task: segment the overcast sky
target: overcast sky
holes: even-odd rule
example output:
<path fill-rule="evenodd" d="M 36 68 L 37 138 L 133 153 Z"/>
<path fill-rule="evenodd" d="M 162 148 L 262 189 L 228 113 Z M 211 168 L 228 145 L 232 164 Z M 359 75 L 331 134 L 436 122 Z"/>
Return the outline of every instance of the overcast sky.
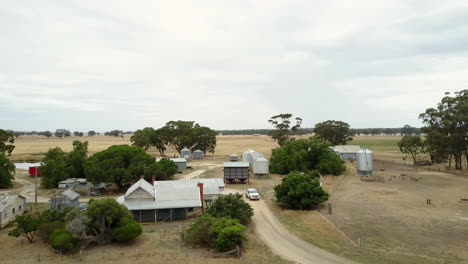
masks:
<path fill-rule="evenodd" d="M 94 1 L 26 1 L 2 1 L 0 12 L 0 128 L 19 130 L 54 130 L 58 128 L 85 131 L 90 130 L 105 131 L 113 129 L 134 130 L 148 126 L 159 127 L 170 120 L 193 120 L 215 129 L 270 128 L 267 120 L 274 114 L 289 112 L 304 119 L 303 127 L 313 127 L 315 123 L 330 119 L 346 121 L 353 127 L 400 127 L 406 124 L 420 126 L 419 113 L 437 104 L 446 91 L 451 92 L 468 88 L 468 1 L 435 0 L 411 1 L 291 1 L 254 0 L 250 1 Z"/>

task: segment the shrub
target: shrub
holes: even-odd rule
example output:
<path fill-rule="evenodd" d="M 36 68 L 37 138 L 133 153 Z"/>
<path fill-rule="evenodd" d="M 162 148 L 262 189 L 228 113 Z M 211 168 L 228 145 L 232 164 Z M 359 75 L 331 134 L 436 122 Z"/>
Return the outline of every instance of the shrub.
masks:
<path fill-rule="evenodd" d="M 197 221 L 188 228 L 186 235 L 186 241 L 191 244 L 195 245 L 196 244 L 211 245 L 213 240 L 212 228 L 216 221 L 216 218 L 205 214 L 198 218 Z"/>
<path fill-rule="evenodd" d="M 283 179 L 281 184 L 278 185 L 274 188 L 277 201 L 283 205 L 295 209 L 310 209 L 327 200 L 329 196 L 320 186 L 318 171 L 312 171 L 308 173 L 293 172 Z"/>
<path fill-rule="evenodd" d="M 58 228 L 60 229 L 55 229 L 52 233 L 50 237 L 50 243 L 53 248 L 57 250 L 61 250 L 67 252 L 71 252 L 76 250 L 79 246 L 79 240 L 73 238 L 71 234 L 63 228 Z"/>
<path fill-rule="evenodd" d="M 346 166 L 344 162 L 340 156 L 331 151 L 327 151 L 322 154 L 320 158 L 320 162 L 317 164 L 315 168 L 322 174 L 326 174 L 339 175 L 346 171 Z"/>
<path fill-rule="evenodd" d="M 39 226 L 38 230 L 38 234 L 41 239 L 48 243 L 50 242 L 51 235 L 55 229 L 64 228 L 64 223 L 62 222 L 44 222 Z"/>
<path fill-rule="evenodd" d="M 142 232 L 142 228 L 140 224 L 136 222 L 130 222 L 120 227 L 115 228 L 112 232 L 112 238 L 117 241 L 120 242 L 126 242 L 131 240 L 139 236 Z"/>
<path fill-rule="evenodd" d="M 216 249 L 220 251 L 224 251 L 224 250 L 233 248 L 233 247 L 242 243 L 246 238 L 245 234 L 246 228 L 235 219 L 221 218 L 217 220 L 212 229 L 212 232 L 214 236 L 213 244 Z"/>
<path fill-rule="evenodd" d="M 242 199 L 242 195 L 238 194 L 230 194 L 228 195 L 222 196 L 215 200 L 206 211 L 206 213 L 214 217 L 218 218 L 225 217 L 234 219 L 238 219 L 241 224 L 246 224 L 250 221 L 253 214 L 253 210 L 251 206 Z"/>

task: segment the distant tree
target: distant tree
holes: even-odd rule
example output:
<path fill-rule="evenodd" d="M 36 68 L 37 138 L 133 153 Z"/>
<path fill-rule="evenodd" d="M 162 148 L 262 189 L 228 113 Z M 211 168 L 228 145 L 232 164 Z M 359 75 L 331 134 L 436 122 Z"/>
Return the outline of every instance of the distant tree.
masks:
<path fill-rule="evenodd" d="M 63 129 L 57 129 L 54 134 L 57 137 L 69 137 L 71 136 L 71 132 L 69 130 Z"/>
<path fill-rule="evenodd" d="M 417 155 L 423 153 L 424 149 L 424 145 L 423 141 L 420 136 L 416 135 L 405 135 L 401 140 L 397 142 L 399 148 L 402 153 L 411 155 L 413 162 L 414 165 L 417 165 Z"/>
<path fill-rule="evenodd" d="M 88 131 L 88 136 L 95 136 L 96 134 L 97 133 L 93 130 L 89 130 L 91 131 Z"/>
<path fill-rule="evenodd" d="M 61 148 L 57 147 L 56 148 L 50 149 L 45 155 L 42 161 L 41 172 L 41 185 L 45 188 L 56 188 L 58 183 L 59 182 L 68 178 L 69 178 L 69 169 L 68 156 Z"/>
<path fill-rule="evenodd" d="M 272 173 L 287 174 L 294 171 L 306 172 L 312 170 L 318 170 L 324 174 L 331 174 L 338 175 L 342 173 L 346 170 L 345 164 L 343 160 L 329 148 L 330 144 L 329 143 L 316 138 L 305 139 L 291 140 L 287 142 L 281 147 L 273 149 L 270 161 L 270 170 Z"/>
<path fill-rule="evenodd" d="M 79 131 L 75 131 L 73 132 L 74 136 L 79 136 L 80 132 Z"/>
<path fill-rule="evenodd" d="M 155 131 L 152 127 L 147 127 L 142 130 L 138 130 L 131 136 L 130 141 L 132 142 L 132 146 L 137 146 L 143 148 L 144 150 L 148 150 L 148 148 L 152 145 L 151 143 L 151 139 L 152 135 Z"/>
<path fill-rule="evenodd" d="M 319 204 L 325 202 L 329 196 L 320 186 L 319 175 L 317 171 L 312 171 L 308 173 L 293 172 L 283 179 L 281 184 L 278 185 L 274 188 L 277 201 L 284 206 L 295 209 L 310 209 L 315 207 Z"/>
<path fill-rule="evenodd" d="M 16 216 L 16 227 L 12 230 L 9 231 L 8 235 L 11 236 L 17 237 L 22 236 L 26 237 L 28 239 L 29 243 L 32 243 L 34 239 L 35 235 L 36 232 L 39 226 L 42 222 L 42 217 L 38 214 L 22 214 L 24 215 L 20 215 Z"/>
<path fill-rule="evenodd" d="M 0 129 L 0 153 L 3 153 L 7 155 L 7 156 L 11 155 L 11 154 L 15 147 L 13 144 L 14 144 L 14 135 L 11 133 L 4 130 Z"/>
<path fill-rule="evenodd" d="M 207 152 L 212 153 L 214 153 L 217 142 L 216 136 L 216 132 L 213 130 L 207 127 L 195 127 L 194 130 L 193 134 L 195 142 L 195 144 L 191 149 L 191 151 L 198 150 L 196 149 L 202 150 L 205 156 Z"/>
<path fill-rule="evenodd" d="M 161 147 L 165 144 L 171 145 L 180 153 L 181 150 L 186 147 L 192 150 L 199 149 L 203 151 L 206 155 L 207 152 L 214 153 L 216 145 L 216 131 L 213 130 L 207 127 L 203 127 L 193 121 L 168 121 L 165 126 L 157 130 L 155 138 L 152 144 L 158 148 L 161 152 Z"/>
<path fill-rule="evenodd" d="M 407 124 L 405 125 L 401 128 L 401 132 L 399 132 L 403 135 L 407 135 L 420 134 L 420 129 L 411 126 Z"/>
<path fill-rule="evenodd" d="M 15 170 L 15 166 L 7 157 L 5 153 L 0 153 L 0 189 L 12 187 L 12 182 L 14 179 Z"/>
<path fill-rule="evenodd" d="M 303 119 L 299 117 L 295 117 L 295 125 L 292 126 L 291 122 L 292 114 L 288 113 L 284 113 L 286 114 L 281 114 L 273 116 L 267 121 L 272 124 L 276 128 L 270 133 L 270 137 L 271 137 L 281 146 L 288 140 L 292 134 L 299 129 L 302 123 Z"/>
<path fill-rule="evenodd" d="M 352 138 L 349 134 L 349 124 L 345 123 L 346 122 L 330 120 L 316 124 L 314 129 L 315 137 L 329 142 L 333 145 L 344 145 L 348 142 L 352 140 Z"/>
<path fill-rule="evenodd" d="M 235 193 L 237 194 L 230 194 L 222 196 L 213 201 L 213 202 L 210 206 L 206 211 L 206 213 L 214 217 L 220 218 L 225 217 L 239 220 L 241 224 L 246 224 L 250 221 L 253 214 L 253 210 L 251 206 L 242 199 L 242 195 Z"/>
<path fill-rule="evenodd" d="M 47 137 L 48 138 L 49 138 L 53 135 L 52 134 L 50 131 L 46 131 L 42 133 L 44 134 L 43 135 Z"/>
<path fill-rule="evenodd" d="M 15 131 L 14 134 L 15 138 L 19 138 L 19 137 L 24 135 L 27 133 L 19 131 Z"/>
<path fill-rule="evenodd" d="M 124 186 L 135 182 L 144 174 L 145 166 L 150 167 L 156 160 L 139 147 L 134 147 L 126 145 L 114 145 L 105 150 L 96 153 L 87 159 L 84 166 L 86 178 L 93 183 L 108 182 L 113 182 L 122 190 Z"/>
<path fill-rule="evenodd" d="M 373 128 L 371 129 L 370 130 L 370 134 L 374 136 L 376 135 L 380 135 L 382 133 L 381 129 L 377 128 Z"/>
<path fill-rule="evenodd" d="M 105 132 L 104 135 L 109 136 L 119 137 L 123 137 L 123 131 L 121 130 L 111 130 L 113 131 Z"/>
<path fill-rule="evenodd" d="M 162 129 L 166 135 L 169 135 L 168 142 L 171 145 L 180 153 L 181 150 L 186 147 L 190 149 L 196 144 L 193 134 L 193 129 L 196 125 L 194 121 L 168 121 Z"/>

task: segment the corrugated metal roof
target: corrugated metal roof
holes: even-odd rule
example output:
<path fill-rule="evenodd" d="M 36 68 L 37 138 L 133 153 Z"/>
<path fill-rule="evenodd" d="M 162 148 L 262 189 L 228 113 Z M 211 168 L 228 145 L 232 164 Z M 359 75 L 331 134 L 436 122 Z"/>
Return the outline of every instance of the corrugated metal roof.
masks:
<path fill-rule="evenodd" d="M 26 200 L 26 198 L 20 195 L 4 195 L 0 196 L 0 212 L 1 212 L 7 207 L 15 200 L 19 197 Z"/>
<path fill-rule="evenodd" d="M 219 190 L 220 188 L 224 188 L 225 184 L 222 178 L 206 178 L 202 179 L 179 180 L 159 181 L 155 181 L 153 186 L 157 186 L 167 188 L 177 188 L 181 186 L 197 186 L 197 183 L 203 183 L 203 188 L 204 194 L 216 195 L 220 193 Z"/>
<path fill-rule="evenodd" d="M 74 200 L 80 196 L 81 195 L 76 192 L 70 189 L 68 189 L 59 194 L 60 195 L 64 196 L 70 199 L 70 200 Z"/>
<path fill-rule="evenodd" d="M 145 180 L 144 179 L 140 179 L 140 180 L 130 187 L 127 191 L 125 195 L 125 197 L 127 197 L 132 193 L 138 189 L 141 188 L 152 196 L 154 197 L 154 190 L 152 185 Z"/>
<path fill-rule="evenodd" d="M 355 153 L 361 149 L 360 146 L 356 145 L 339 145 L 332 147 L 333 150 L 340 153 Z"/>
<path fill-rule="evenodd" d="M 224 162 L 223 165 L 223 167 L 249 167 L 249 162 Z"/>
<path fill-rule="evenodd" d="M 185 163 L 188 161 L 184 158 L 171 158 L 169 159 L 176 163 Z"/>

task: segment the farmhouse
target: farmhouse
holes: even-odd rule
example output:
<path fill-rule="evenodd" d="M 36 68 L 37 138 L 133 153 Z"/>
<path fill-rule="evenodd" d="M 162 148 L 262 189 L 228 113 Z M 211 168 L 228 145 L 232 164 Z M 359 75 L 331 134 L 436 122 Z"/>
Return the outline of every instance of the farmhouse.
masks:
<path fill-rule="evenodd" d="M 227 182 L 231 182 L 229 183 L 236 181 L 245 182 L 245 181 L 249 182 L 249 163 L 247 162 L 225 162 L 223 163 L 224 171 L 224 181 Z"/>
<path fill-rule="evenodd" d="M 155 221 L 171 221 L 179 219 L 183 219 L 200 215 L 203 211 L 203 182 L 196 185 L 192 184 L 181 184 L 176 187 L 170 185 L 160 184 L 152 185 L 143 179 L 141 179 L 133 185 L 127 190 L 126 194 L 117 198 L 117 202 L 126 206 L 133 214 L 136 220 L 142 222 Z"/>
<path fill-rule="evenodd" d="M 5 196 L 0 196 L 0 228 L 2 228 L 6 226 L 10 222 L 15 220 L 16 216 L 21 215 L 23 214 L 26 208 L 26 198 L 20 195 L 3 195 Z"/>
<path fill-rule="evenodd" d="M 340 155 L 341 158 L 347 160 L 356 160 L 356 153 L 360 150 L 361 150 L 360 146 L 354 145 L 339 145 L 331 147 L 330 147 L 336 154 Z"/>
<path fill-rule="evenodd" d="M 54 196 L 50 201 L 50 209 L 61 210 L 67 207 L 79 208 L 80 206 L 79 200 L 80 194 L 79 194 L 71 189 L 68 189 Z"/>

